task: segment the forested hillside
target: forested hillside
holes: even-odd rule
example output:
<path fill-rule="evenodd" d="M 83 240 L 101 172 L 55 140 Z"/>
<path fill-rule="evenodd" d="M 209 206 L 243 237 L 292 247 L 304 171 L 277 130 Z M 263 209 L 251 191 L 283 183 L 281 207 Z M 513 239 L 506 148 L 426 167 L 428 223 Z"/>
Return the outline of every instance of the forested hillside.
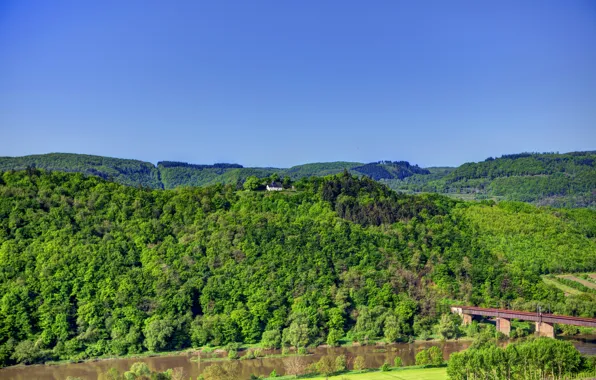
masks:
<path fill-rule="evenodd" d="M 573 152 L 565 154 L 545 153 L 526 153 L 503 156 L 499 158 L 489 158 L 483 162 L 465 164 L 453 170 L 446 171 L 440 176 L 413 176 L 402 181 L 394 180 L 388 183 L 393 189 L 417 192 L 433 192 L 449 194 L 465 194 L 472 195 L 477 199 L 496 197 L 500 199 L 514 200 L 558 207 L 596 207 L 596 152 Z"/>
<path fill-rule="evenodd" d="M 151 163 L 142 161 L 90 155 L 62 153 L 49 153 L 51 154 L 34 155 L 19 157 L 0 157 L 0 172 L 11 170 L 23 170 L 29 167 L 33 167 L 52 171 L 75 172 L 98 176 L 102 178 L 115 181 L 126 185 L 143 186 L 147 186 L 153 188 L 163 188 L 157 168 Z"/>
<path fill-rule="evenodd" d="M 594 295 L 568 296 L 541 281 L 541 273 L 596 270 L 596 210 L 554 210 L 517 203 L 468 203 L 437 195 L 410 195 L 395 193 L 375 181 L 344 173 L 336 176 L 304 178 L 294 183 L 295 190 L 276 193 L 238 190 L 233 184 L 163 190 L 125 186 L 90 175 L 32 170 L 3 173 L 0 178 L 0 365 L 59 359 L 80 359 L 107 354 L 119 355 L 147 350 L 158 351 L 210 344 L 217 345 L 233 342 L 303 345 L 324 343 L 335 344 L 342 336 L 362 342 L 379 337 L 392 341 L 428 336 L 441 315 L 453 301 L 492 307 L 499 303 L 534 310 L 536 301 L 548 303 L 555 312 L 595 317 L 596 310 Z"/>
<path fill-rule="evenodd" d="M 239 189 L 248 177 L 267 178 L 274 174 L 281 178 L 288 177 L 293 180 L 307 177 L 337 174 L 347 170 L 354 175 L 366 176 L 383 183 L 395 190 L 410 193 L 421 193 L 425 192 L 447 194 L 458 198 L 480 200 L 486 199 L 519 201 L 557 207 L 587 207 L 596 208 L 596 152 L 572 152 L 564 154 L 544 153 L 524 153 L 493 158 L 477 163 L 467 163 L 456 168 L 442 167 L 421 168 L 406 161 L 381 161 L 365 164 L 354 162 L 335 162 L 306 164 L 287 168 L 253 168 L 235 164 L 200 165 L 180 162 L 162 161 L 155 166 L 147 162 L 74 154 L 54 154 L 18 157 L 0 157 L 0 171 L 19 170 L 31 167 L 70 172 L 79 172 L 95 175 L 129 185 L 171 189 L 182 186 L 205 186 L 219 184 L 233 184 Z"/>
<path fill-rule="evenodd" d="M 159 161 L 156 166 L 148 162 L 87 155 L 56 153 L 18 157 L 0 157 L 0 172 L 10 170 L 23 170 L 29 167 L 68 172 L 79 172 L 98 176 L 128 185 L 139 185 L 154 188 L 171 189 L 182 186 L 202 186 L 218 184 L 231 184 L 241 187 L 246 178 L 253 176 L 265 178 L 273 174 L 283 177 L 287 176 L 293 179 L 299 179 L 304 177 L 332 175 L 347 170 L 357 175 L 365 175 L 377 180 L 402 179 L 415 174 L 425 174 L 429 172 L 405 161 L 394 162 L 382 161 L 366 164 L 354 162 L 338 162 L 314 163 L 294 166 L 290 168 L 274 168 L 244 167 L 238 164 L 220 163 L 205 165 L 171 161 Z"/>

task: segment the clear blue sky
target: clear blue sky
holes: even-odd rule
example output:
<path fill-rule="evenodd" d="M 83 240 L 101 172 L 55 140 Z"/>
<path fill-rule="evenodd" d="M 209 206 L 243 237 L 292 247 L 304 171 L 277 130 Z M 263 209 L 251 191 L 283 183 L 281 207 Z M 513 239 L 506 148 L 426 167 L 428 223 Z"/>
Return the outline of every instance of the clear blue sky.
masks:
<path fill-rule="evenodd" d="M 307 162 L 345 160 L 366 162 L 384 159 L 405 160 L 425 166 L 459 164 L 501 154 L 528 151 L 596 150 L 596 0 L 419 1 L 415 0 L 357 1 L 166 0 L 64 1 L 0 0 L 0 156 L 55 152 L 74 152 L 148 160 L 179 160 L 195 163 L 236 162 L 248 166 L 289 166 Z"/>

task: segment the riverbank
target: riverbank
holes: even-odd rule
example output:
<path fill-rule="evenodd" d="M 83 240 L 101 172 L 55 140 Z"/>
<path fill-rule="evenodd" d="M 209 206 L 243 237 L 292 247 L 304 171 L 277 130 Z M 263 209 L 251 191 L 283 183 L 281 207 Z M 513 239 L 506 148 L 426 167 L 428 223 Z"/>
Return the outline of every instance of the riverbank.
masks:
<path fill-rule="evenodd" d="M 274 371 L 279 375 L 284 374 L 287 366 L 295 355 L 293 352 L 285 356 L 264 357 L 248 360 L 230 360 L 226 358 L 220 361 L 196 361 L 196 352 L 183 351 L 178 354 L 170 352 L 168 356 L 145 356 L 141 358 L 134 358 L 88 361 L 89 362 L 58 365 L 38 365 L 14 367 L 8 367 L 0 370 L 0 378 L 8 380 L 26 380 L 34 378 L 40 380 L 50 380 L 67 378 L 69 376 L 85 379 L 98 379 L 113 368 L 122 373 L 128 371 L 135 362 L 144 362 L 151 370 L 160 372 L 173 368 L 179 368 L 186 373 L 186 377 L 195 379 L 200 375 L 210 366 L 222 363 L 232 363 L 238 371 L 238 379 L 248 379 L 253 375 L 267 377 Z M 394 363 L 396 357 L 400 357 L 404 366 L 410 366 L 415 365 L 415 357 L 421 350 L 436 346 L 440 348 L 446 361 L 452 353 L 464 350 L 472 343 L 459 341 L 441 342 L 400 343 L 389 346 L 360 346 L 356 345 L 340 347 L 314 348 L 309 349 L 309 354 L 301 356 L 300 364 L 306 368 L 326 356 L 346 356 L 349 370 L 353 369 L 354 360 L 358 357 L 364 358 L 363 368 L 369 368 L 373 374 L 385 363 Z M 264 352 L 264 354 L 277 354 L 278 352 Z M 341 380 L 342 374 L 336 379 Z M 346 372 L 351 375 L 356 373 Z"/>
<path fill-rule="evenodd" d="M 187 348 L 182 350 L 155 352 L 146 352 L 123 355 L 108 355 L 78 360 L 67 359 L 58 361 L 49 361 L 42 363 L 25 365 L 21 364 L 4 368 L 14 368 L 38 366 L 55 366 L 103 362 L 108 361 L 142 359 L 177 357 L 188 357 L 189 360 L 195 362 L 218 362 L 224 360 L 229 360 L 227 356 L 228 346 L 204 346 L 199 348 Z M 290 349 L 287 353 L 283 353 L 281 349 L 265 349 L 261 347 L 259 343 L 253 344 L 239 344 L 236 349 L 239 355 L 238 359 L 242 360 L 243 356 L 250 350 L 257 350 L 263 352 L 256 359 L 276 358 L 281 359 L 288 356 L 310 356 L 317 351 L 323 349 L 362 347 L 370 348 L 371 352 L 378 353 L 390 353 L 395 350 L 395 345 L 400 345 L 415 344 L 419 345 L 430 344 L 428 345 L 447 343 L 468 343 L 474 340 L 472 338 L 464 336 L 454 340 L 442 340 L 436 337 L 424 340 L 420 339 L 416 339 L 409 342 L 403 342 L 388 344 L 381 340 L 375 341 L 370 341 L 365 344 L 355 341 L 345 339 L 339 340 L 340 346 L 334 347 L 325 344 L 314 347 L 308 347 L 306 353 L 297 353 L 295 349 Z M 585 328 L 582 330 L 589 330 L 596 337 L 596 329 L 589 329 Z M 573 340 L 574 336 L 570 336 L 562 337 Z M 199 354 L 201 357 L 199 361 Z"/>
<path fill-rule="evenodd" d="M 69 359 L 25 365 L 21 364 L 4 368 L 40 366 L 52 366 L 74 364 L 91 363 L 110 360 L 119 360 L 136 359 L 155 358 L 177 356 L 185 356 L 196 358 L 202 353 L 201 361 L 206 362 L 227 360 L 228 346 L 205 346 L 198 348 L 191 347 L 181 350 L 153 352 L 148 351 L 140 353 L 121 355 L 108 355 L 77 360 Z M 243 355 L 250 350 L 259 350 L 265 353 L 257 358 L 282 358 L 288 356 L 307 356 L 312 355 L 312 351 L 323 349 L 361 347 L 373 347 L 374 352 L 390 352 L 392 346 L 399 344 L 428 344 L 448 342 L 469 342 L 474 340 L 472 338 L 464 336 L 457 339 L 448 340 L 444 340 L 434 337 L 430 339 L 415 339 L 409 342 L 405 342 L 387 343 L 381 340 L 375 341 L 370 341 L 365 344 L 360 342 L 342 339 L 338 346 L 331 346 L 324 344 L 307 348 L 307 353 L 302 354 L 296 352 L 295 348 L 290 348 L 287 354 L 282 353 L 282 349 L 266 349 L 261 347 L 259 343 L 253 344 L 239 344 L 236 349 L 239 354 L 239 360 L 242 359 Z M 221 355 L 218 357 L 207 357 L 205 356 L 215 354 Z"/>

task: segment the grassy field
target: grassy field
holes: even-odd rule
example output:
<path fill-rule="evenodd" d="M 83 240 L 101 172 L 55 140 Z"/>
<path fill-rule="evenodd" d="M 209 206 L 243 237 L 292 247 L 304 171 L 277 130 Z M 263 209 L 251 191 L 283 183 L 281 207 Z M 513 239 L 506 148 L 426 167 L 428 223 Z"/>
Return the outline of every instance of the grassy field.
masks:
<path fill-rule="evenodd" d="M 571 294 L 575 295 L 582 294 L 582 292 L 576 289 L 570 287 L 566 285 L 554 280 L 543 276 L 542 278 L 545 283 L 549 285 L 552 285 L 556 287 L 562 291 L 567 295 Z"/>
<path fill-rule="evenodd" d="M 328 379 L 347 380 L 406 380 L 447 380 L 446 367 L 442 368 L 428 368 L 406 369 L 400 369 L 387 372 L 370 372 L 362 373 L 346 374 L 330 377 Z M 325 377 L 310 378 L 312 379 L 323 380 Z"/>

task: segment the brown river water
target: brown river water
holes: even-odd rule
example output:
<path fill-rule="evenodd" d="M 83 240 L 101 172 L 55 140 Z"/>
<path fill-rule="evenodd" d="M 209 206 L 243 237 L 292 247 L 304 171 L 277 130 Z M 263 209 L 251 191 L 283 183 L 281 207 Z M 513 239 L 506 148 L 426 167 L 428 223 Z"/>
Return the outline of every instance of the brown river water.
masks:
<path fill-rule="evenodd" d="M 207 366 L 220 363 L 216 361 L 196 361 L 196 354 L 182 354 L 184 355 L 138 358 L 116 359 L 110 359 L 70 364 L 18 366 L 0 369 L 0 379 L 7 380 L 28 380 L 32 379 L 49 380 L 63 380 L 70 376 L 88 380 L 97 379 L 102 380 L 106 379 L 106 372 L 113 367 L 122 372 L 128 370 L 133 363 L 141 361 L 146 363 L 153 370 L 163 371 L 170 368 L 183 368 L 187 378 L 196 379 Z M 401 357 L 404 365 L 414 365 L 416 352 L 434 346 L 439 346 L 442 350 L 444 358 L 448 359 L 453 352 L 461 351 L 469 347 L 471 341 L 450 341 L 446 342 L 422 342 L 397 344 L 382 346 L 360 346 L 310 349 L 311 354 L 303 358 L 309 363 L 315 362 L 325 355 L 346 355 L 350 369 L 356 356 L 364 356 L 368 368 L 379 368 L 384 362 L 393 363 L 393 359 L 397 356 Z M 275 369 L 278 375 L 284 375 L 283 358 L 278 357 L 237 361 L 241 374 L 240 379 L 249 379 L 251 374 L 260 375 L 268 375 Z M 583 354 L 596 355 L 596 336 L 573 338 L 574 344 Z M 265 354 L 278 354 L 280 351 L 264 351 Z"/>

